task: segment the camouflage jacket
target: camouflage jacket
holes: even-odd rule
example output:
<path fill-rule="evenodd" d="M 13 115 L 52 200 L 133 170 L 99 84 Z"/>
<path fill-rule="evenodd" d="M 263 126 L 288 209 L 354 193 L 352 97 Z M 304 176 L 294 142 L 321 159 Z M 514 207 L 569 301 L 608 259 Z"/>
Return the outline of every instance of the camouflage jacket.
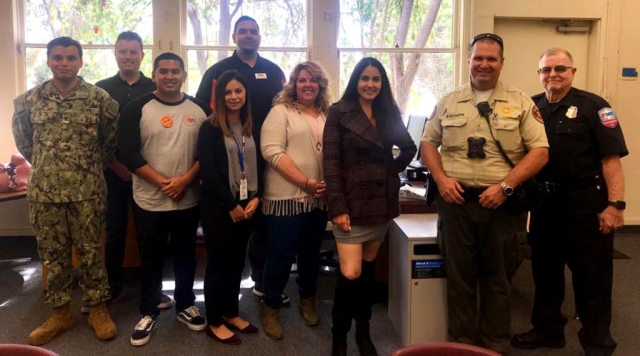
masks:
<path fill-rule="evenodd" d="M 56 203 L 104 198 L 106 194 L 106 186 L 103 175 L 103 169 L 113 157 L 116 147 L 116 137 L 118 117 L 118 104 L 104 90 L 87 83 L 80 78 L 81 82 L 75 91 L 63 98 L 54 87 L 52 81 L 48 81 L 43 84 L 28 91 L 14 100 L 15 113 L 12 119 L 12 129 L 18 151 L 32 164 L 30 173 L 27 197 L 30 201 L 50 203 Z"/>

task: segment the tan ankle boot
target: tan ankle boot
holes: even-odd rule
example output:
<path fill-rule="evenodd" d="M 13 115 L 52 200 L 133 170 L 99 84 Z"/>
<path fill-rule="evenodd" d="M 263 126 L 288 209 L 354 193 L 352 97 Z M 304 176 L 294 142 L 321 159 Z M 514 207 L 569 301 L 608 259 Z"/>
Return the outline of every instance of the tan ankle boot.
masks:
<path fill-rule="evenodd" d="M 263 304 L 262 305 L 262 315 L 263 327 L 266 335 L 276 340 L 283 339 L 283 334 L 278 313 L 278 309 L 271 308 Z"/>
<path fill-rule="evenodd" d="M 319 318 L 318 314 L 316 310 L 316 300 L 314 296 L 310 298 L 304 298 L 300 299 L 299 306 L 299 311 L 304 323 L 309 326 L 315 326 L 319 324 Z"/>
<path fill-rule="evenodd" d="M 30 333 L 28 339 L 29 344 L 34 345 L 42 345 L 52 340 L 57 335 L 73 326 L 74 322 L 69 303 L 53 308 L 53 312 L 45 322 L 39 327 Z"/>
<path fill-rule="evenodd" d="M 88 320 L 89 325 L 93 328 L 97 337 L 101 340 L 108 340 L 114 338 L 117 334 L 117 329 L 108 312 L 106 308 L 106 303 L 103 302 L 96 305 L 90 307 L 90 314 Z"/>

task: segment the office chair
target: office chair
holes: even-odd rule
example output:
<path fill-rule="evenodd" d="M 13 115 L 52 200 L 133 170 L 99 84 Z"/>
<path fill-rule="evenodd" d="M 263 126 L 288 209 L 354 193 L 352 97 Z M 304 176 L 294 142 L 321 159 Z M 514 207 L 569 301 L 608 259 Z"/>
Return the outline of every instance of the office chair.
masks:
<path fill-rule="evenodd" d="M 466 344 L 449 342 L 432 342 L 430 343 L 426 343 L 404 347 L 395 351 L 391 356 L 500 356 L 500 354 L 496 352 L 476 346 Z"/>
<path fill-rule="evenodd" d="M 58 354 L 46 349 L 34 346 L 18 344 L 0 344 L 0 356 L 59 356 Z"/>

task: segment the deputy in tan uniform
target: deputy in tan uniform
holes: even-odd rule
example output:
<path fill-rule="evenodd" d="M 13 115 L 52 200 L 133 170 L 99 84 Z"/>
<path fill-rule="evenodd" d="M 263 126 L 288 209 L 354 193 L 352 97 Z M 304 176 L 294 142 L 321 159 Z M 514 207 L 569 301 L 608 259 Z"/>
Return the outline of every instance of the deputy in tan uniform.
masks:
<path fill-rule="evenodd" d="M 440 100 L 434 115 L 426 124 L 421 146 L 422 158 L 433 175 L 440 192 L 438 200 L 439 231 L 446 262 L 449 335 L 451 341 L 473 344 L 506 353 L 510 338 L 510 306 L 509 279 L 521 260 L 521 251 L 526 242 L 526 210 L 519 203 L 513 191 L 523 182 L 529 179 L 544 166 L 548 158 L 548 143 L 540 114 L 529 96 L 510 86 L 500 83 L 499 76 L 504 62 L 502 38 L 494 34 L 481 34 L 472 39 L 468 62 L 471 82 L 458 88 Z M 497 141 L 501 143 L 506 154 L 516 167 L 511 167 L 500 152 Z"/>
<path fill-rule="evenodd" d="M 39 345 L 49 342 L 59 333 L 72 327 L 74 322 L 70 307 L 72 287 L 72 245 L 76 250 L 82 271 L 80 283 L 85 292 L 83 299 L 90 307 L 89 323 L 100 340 L 115 338 L 117 330 L 106 309 L 105 302 L 111 297 L 100 245 L 100 235 L 103 224 L 106 199 L 106 186 L 102 170 L 112 159 L 115 151 L 118 114 L 118 104 L 104 90 L 87 83 L 77 75 L 82 65 L 82 48 L 78 42 L 68 37 L 58 37 L 47 44 L 47 64 L 54 78 L 28 91 L 14 100 L 15 112 L 11 123 L 16 145 L 21 154 L 32 164 L 27 195 L 29 202 L 29 217 L 36 235 L 39 256 L 44 266 L 48 268 L 48 288 L 44 303 L 54 308 L 46 322 L 30 334 L 28 340 L 30 344 Z"/>

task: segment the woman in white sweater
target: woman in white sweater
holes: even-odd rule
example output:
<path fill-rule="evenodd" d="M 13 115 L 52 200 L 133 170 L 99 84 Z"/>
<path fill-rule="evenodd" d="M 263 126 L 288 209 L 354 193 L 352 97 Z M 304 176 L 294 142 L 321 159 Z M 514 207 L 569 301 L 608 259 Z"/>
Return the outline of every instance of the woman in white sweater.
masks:
<path fill-rule="evenodd" d="M 316 286 L 318 274 L 320 248 L 327 222 L 326 204 L 323 197 L 325 186 L 322 168 L 322 137 L 326 115 L 330 102 L 327 76 L 321 67 L 313 62 L 304 62 L 295 67 L 282 91 L 274 100 L 274 106 L 264 122 L 261 132 L 261 150 L 267 165 L 264 175 L 265 192 L 263 199 L 263 213 L 268 216 L 269 249 L 264 272 L 264 290 L 262 314 L 265 333 L 273 339 L 281 339 L 283 335 L 277 310 L 282 303 L 281 295 L 288 281 L 291 267 L 297 257 L 299 295 L 300 299 L 299 310 L 304 323 L 311 326 L 319 324 L 315 304 Z"/>

